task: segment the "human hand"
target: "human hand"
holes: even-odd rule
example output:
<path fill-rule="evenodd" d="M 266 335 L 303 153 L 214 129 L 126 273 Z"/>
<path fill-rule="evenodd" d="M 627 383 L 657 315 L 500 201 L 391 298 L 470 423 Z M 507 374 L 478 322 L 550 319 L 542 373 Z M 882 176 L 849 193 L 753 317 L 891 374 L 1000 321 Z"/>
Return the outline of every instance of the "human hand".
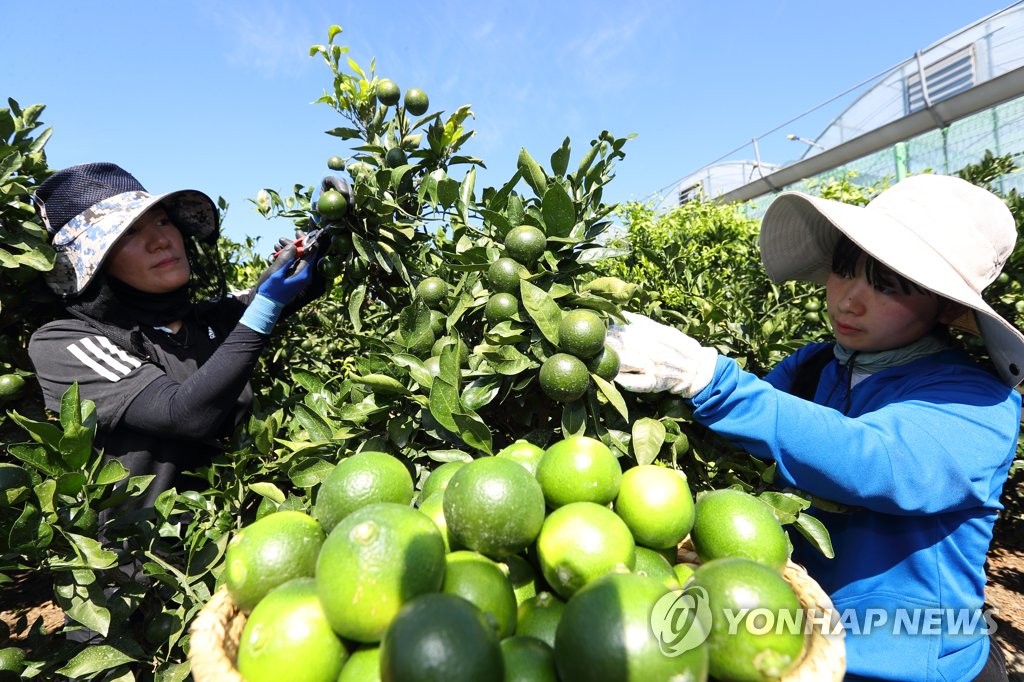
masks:
<path fill-rule="evenodd" d="M 304 261 L 296 259 L 294 245 L 289 244 L 279 254 L 275 260 L 261 276 L 256 292 L 282 306 L 292 302 L 306 287 L 312 281 L 314 268 L 308 267 L 297 267 L 305 265 Z"/>
<path fill-rule="evenodd" d="M 295 269 L 291 267 L 296 262 L 294 245 L 289 245 L 277 257 L 268 269 L 262 274 L 254 296 L 240 319 L 240 323 L 264 335 L 270 334 L 284 307 L 302 293 L 312 280 L 314 268 L 306 267 Z"/>
<path fill-rule="evenodd" d="M 605 342 L 616 351 L 620 360 L 620 370 L 614 381 L 629 391 L 645 393 L 669 392 L 689 399 L 709 384 L 713 377 L 718 354 L 713 348 L 704 347 L 694 339 L 675 328 L 658 323 L 645 316 L 624 312 L 628 325 L 610 325 Z"/>
<path fill-rule="evenodd" d="M 323 178 L 321 184 L 321 192 L 325 192 L 331 189 L 336 190 L 344 196 L 350 207 L 353 205 L 353 193 L 350 184 L 345 180 L 336 176 L 328 175 Z"/>

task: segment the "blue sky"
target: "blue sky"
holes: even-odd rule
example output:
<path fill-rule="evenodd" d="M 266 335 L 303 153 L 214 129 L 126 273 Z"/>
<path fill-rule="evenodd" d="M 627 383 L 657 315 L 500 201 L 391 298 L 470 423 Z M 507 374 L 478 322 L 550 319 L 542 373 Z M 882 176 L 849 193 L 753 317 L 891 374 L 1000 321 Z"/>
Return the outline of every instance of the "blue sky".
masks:
<path fill-rule="evenodd" d="M 350 56 L 365 67 L 375 58 L 377 74 L 429 93 L 432 110 L 472 106 L 476 135 L 464 150 L 488 163 L 476 186 L 502 184 L 513 172 L 521 146 L 544 162 L 568 135 L 575 160 L 602 129 L 621 137 L 636 133 L 605 194 L 606 202 L 640 200 L 870 77 L 880 73 L 963 26 L 1010 5 L 1010 0 L 859 0 L 855 2 L 724 0 L 717 2 L 682 0 L 561 2 L 557 0 L 392 2 L 336 0 L 163 0 L 88 2 L 69 0 L 29 2 L 0 1 L 0 94 L 24 104 L 46 104 L 43 121 L 55 131 L 46 149 L 51 167 L 105 160 L 127 167 L 152 192 L 192 187 L 230 202 L 223 233 L 235 240 L 257 235 L 267 245 L 292 229 L 286 221 L 264 221 L 249 202 L 263 186 L 289 193 L 294 183 L 315 184 L 324 173 L 328 156 L 350 154 L 343 143 L 323 132 L 344 122 L 328 106 L 311 104 L 330 84 L 330 71 L 319 57 L 309 58 L 309 45 L 326 42 L 328 26 L 338 23 L 345 32 L 334 42 L 351 47 Z M 815 137 L 822 125 L 804 122 L 808 129 L 783 128 L 764 139 L 760 149 L 762 160 L 783 163 L 804 151 L 785 134 Z"/>

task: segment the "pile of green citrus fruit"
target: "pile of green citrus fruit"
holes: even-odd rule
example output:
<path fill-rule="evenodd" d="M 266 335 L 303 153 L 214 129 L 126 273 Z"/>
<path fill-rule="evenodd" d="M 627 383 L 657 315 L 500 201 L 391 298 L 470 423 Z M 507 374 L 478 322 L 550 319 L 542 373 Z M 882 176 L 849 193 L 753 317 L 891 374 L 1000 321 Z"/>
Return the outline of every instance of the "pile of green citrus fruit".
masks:
<path fill-rule="evenodd" d="M 384 452 L 362 452 L 344 459 L 319 488 L 311 513 L 291 509 L 267 514 L 239 531 L 228 545 L 223 580 L 234 601 L 249 614 L 238 645 L 237 668 L 249 682 L 264 680 L 495 680 L 753 680 L 778 680 L 797 665 L 804 650 L 804 631 L 775 632 L 731 614 L 766 610 L 801 614 L 799 599 L 781 574 L 789 553 L 788 537 L 769 507 L 749 493 L 731 489 L 703 492 L 696 501 L 680 471 L 657 464 L 622 466 L 619 458 L 600 440 L 578 434 L 543 447 L 520 439 L 492 456 L 437 465 L 414 490 L 409 463 Z M 691 619 L 698 632 L 692 646 L 670 651 L 666 631 L 677 641 L 686 632 L 671 632 L 672 617 L 654 622 L 677 595 L 693 595 L 699 587 L 711 618 Z M 688 535 L 700 562 L 680 563 L 678 547 Z"/>

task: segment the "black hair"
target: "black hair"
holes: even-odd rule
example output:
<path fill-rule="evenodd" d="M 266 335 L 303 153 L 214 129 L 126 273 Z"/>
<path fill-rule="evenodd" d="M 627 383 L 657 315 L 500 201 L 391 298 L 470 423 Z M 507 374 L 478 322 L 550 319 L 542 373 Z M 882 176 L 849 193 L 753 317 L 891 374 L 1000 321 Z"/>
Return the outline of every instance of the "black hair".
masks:
<path fill-rule="evenodd" d="M 874 287 L 879 289 L 892 287 L 894 281 L 902 289 L 903 293 L 908 294 L 914 291 L 927 294 L 933 293 L 889 268 L 869 254 L 866 253 L 844 233 L 834 247 L 831 268 L 832 272 L 844 278 L 851 278 L 857 276 L 857 268 L 861 255 L 866 255 L 864 267 L 864 274 L 866 281 Z"/>

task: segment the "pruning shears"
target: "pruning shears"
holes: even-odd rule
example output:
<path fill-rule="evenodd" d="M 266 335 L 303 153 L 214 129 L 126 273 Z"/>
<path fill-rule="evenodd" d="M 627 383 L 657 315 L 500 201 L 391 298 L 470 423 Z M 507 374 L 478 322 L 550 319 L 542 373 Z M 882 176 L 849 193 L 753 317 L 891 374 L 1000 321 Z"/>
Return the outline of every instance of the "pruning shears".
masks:
<path fill-rule="evenodd" d="M 330 222 L 322 222 L 320 217 L 314 212 L 312 219 L 316 227 L 307 233 L 302 233 L 294 241 L 282 240 L 272 255 L 272 264 L 261 275 L 256 285 L 257 288 L 272 274 L 291 262 L 288 273 L 289 277 L 300 272 L 316 260 L 316 254 L 319 249 L 319 243 L 324 237 L 329 244 L 330 234 L 339 224 Z M 343 179 L 332 176 L 326 176 L 321 183 L 321 192 L 333 189 L 341 192 L 351 205 L 352 199 L 352 191 L 348 182 Z M 315 196 L 312 203 L 316 204 Z"/>

